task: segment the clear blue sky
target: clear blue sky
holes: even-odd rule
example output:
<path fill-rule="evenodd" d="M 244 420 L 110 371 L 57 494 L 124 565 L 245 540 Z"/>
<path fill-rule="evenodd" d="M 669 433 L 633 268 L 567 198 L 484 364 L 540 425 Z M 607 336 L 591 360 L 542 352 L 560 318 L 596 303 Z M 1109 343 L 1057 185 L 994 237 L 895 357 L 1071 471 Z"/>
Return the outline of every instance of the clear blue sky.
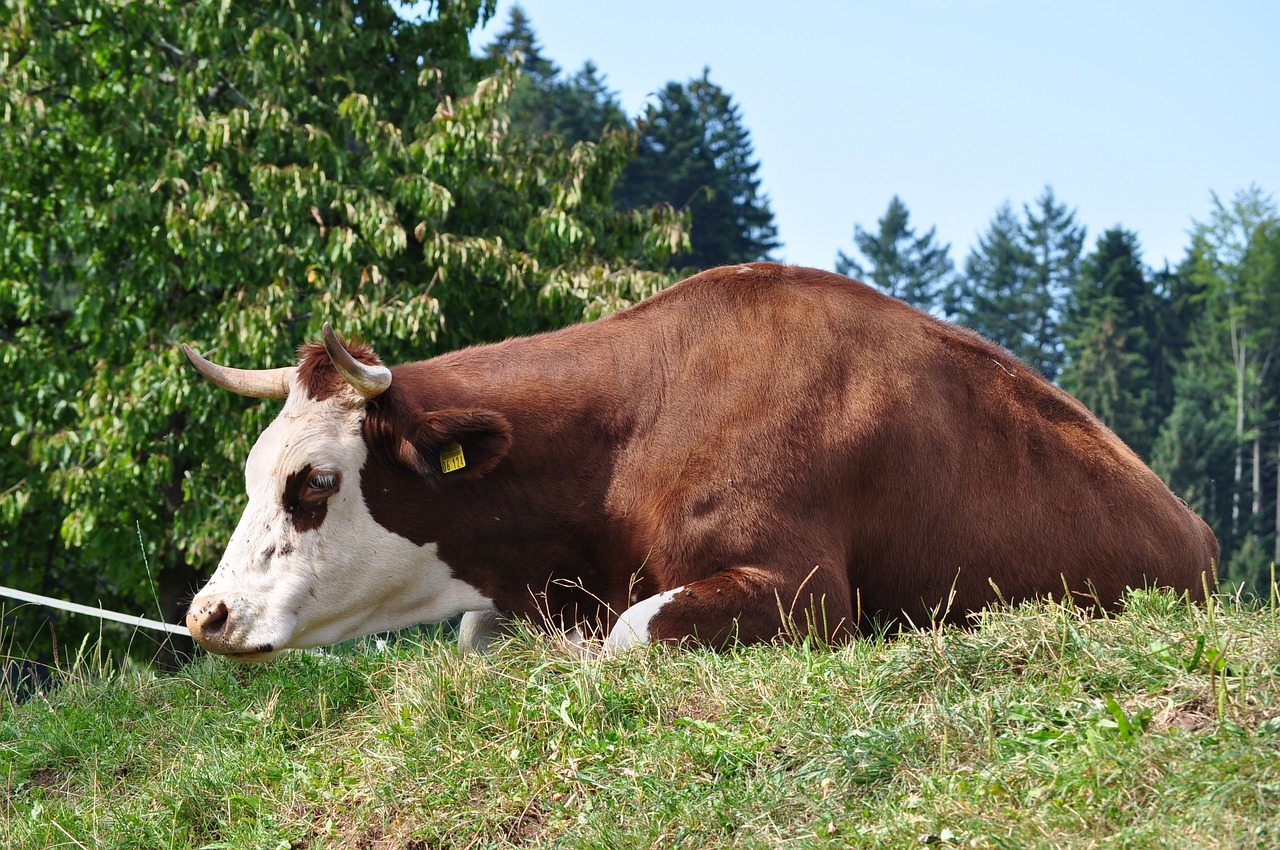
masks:
<path fill-rule="evenodd" d="M 656 0 L 640 3 L 521 0 L 547 57 L 569 72 L 593 59 L 632 117 L 669 80 L 686 81 L 710 66 L 712 79 L 733 96 L 750 131 L 783 246 L 779 255 L 788 262 L 831 268 L 837 249 L 851 251 L 854 222 L 872 230 L 895 192 L 907 204 L 918 233 L 935 225 L 958 267 L 1001 202 L 1031 203 L 1048 184 L 1088 228 L 1090 248 L 1104 229 L 1119 224 L 1139 234 L 1149 266 L 1182 258 L 1192 222 L 1209 216 L 1212 190 L 1224 199 L 1253 183 L 1280 196 L 1280 2 L 1011 2 L 874 2 Z M 477 50 L 506 25 L 511 1 L 500 0 L 496 17 L 472 38 Z"/>

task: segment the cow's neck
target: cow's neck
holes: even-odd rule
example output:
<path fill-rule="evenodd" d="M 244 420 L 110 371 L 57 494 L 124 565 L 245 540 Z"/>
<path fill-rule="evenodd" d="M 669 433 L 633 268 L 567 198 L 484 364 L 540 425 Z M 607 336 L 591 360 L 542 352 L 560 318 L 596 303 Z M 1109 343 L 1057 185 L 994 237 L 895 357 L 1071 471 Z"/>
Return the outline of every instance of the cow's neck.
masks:
<path fill-rule="evenodd" d="M 617 611 L 626 606 L 629 579 L 644 557 L 630 550 L 624 518 L 611 516 L 607 503 L 617 452 L 625 451 L 634 422 L 620 418 L 620 412 L 646 408 L 635 400 L 641 369 L 651 368 L 645 358 L 613 356 L 620 348 L 600 344 L 601 335 L 580 335 L 569 329 L 556 334 L 467 349 L 418 365 L 414 380 L 421 381 L 423 400 L 432 409 L 454 407 L 496 411 L 512 422 L 514 437 L 510 453 L 494 470 L 475 480 L 440 478 L 439 487 L 423 487 L 421 481 L 399 480 L 391 490 L 396 499 L 373 513 L 397 516 L 398 531 L 421 544 L 432 541 L 457 578 L 472 584 L 505 611 L 533 617 L 549 612 L 553 618 L 578 621 L 599 617 L 601 601 Z M 405 478 L 407 470 L 379 472 Z"/>

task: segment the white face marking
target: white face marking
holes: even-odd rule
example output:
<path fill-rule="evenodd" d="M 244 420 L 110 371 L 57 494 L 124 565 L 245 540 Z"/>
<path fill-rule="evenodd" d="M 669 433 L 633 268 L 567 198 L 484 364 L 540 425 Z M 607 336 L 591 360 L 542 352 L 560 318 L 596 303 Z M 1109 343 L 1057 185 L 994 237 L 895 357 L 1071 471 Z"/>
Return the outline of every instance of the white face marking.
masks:
<path fill-rule="evenodd" d="M 649 597 L 629 607 L 619 618 L 605 639 L 603 651 L 606 655 L 624 651 L 649 642 L 649 624 L 654 616 L 678 593 L 683 590 L 682 586 Z"/>
<path fill-rule="evenodd" d="M 245 472 L 249 502 L 213 577 L 192 601 L 187 622 L 197 640 L 212 651 L 261 661 L 282 649 L 325 645 L 365 634 L 445 619 L 463 611 L 492 608 L 492 603 L 470 585 L 454 579 L 448 566 L 439 559 L 435 543 L 420 547 L 375 522 L 361 493 L 360 476 L 368 452 L 360 431 L 364 408 L 339 395 L 321 402 L 308 399 L 304 388 L 294 384 L 279 417 L 264 431 L 251 451 Z M 300 531 L 283 504 L 287 478 L 307 467 L 340 473 L 340 488 L 328 500 L 319 527 Z M 223 629 L 206 634 L 201 613 L 223 604 L 227 613 Z"/>

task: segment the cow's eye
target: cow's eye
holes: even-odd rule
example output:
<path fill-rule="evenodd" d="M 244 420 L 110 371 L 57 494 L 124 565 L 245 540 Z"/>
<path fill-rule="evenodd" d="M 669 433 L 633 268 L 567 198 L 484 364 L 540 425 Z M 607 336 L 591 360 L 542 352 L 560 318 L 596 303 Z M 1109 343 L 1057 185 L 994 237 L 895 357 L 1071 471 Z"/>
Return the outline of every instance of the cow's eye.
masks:
<path fill-rule="evenodd" d="M 304 493 L 304 497 L 312 499 L 322 498 L 330 495 L 337 490 L 340 482 L 340 474 L 335 471 L 316 470 L 310 473 Z"/>

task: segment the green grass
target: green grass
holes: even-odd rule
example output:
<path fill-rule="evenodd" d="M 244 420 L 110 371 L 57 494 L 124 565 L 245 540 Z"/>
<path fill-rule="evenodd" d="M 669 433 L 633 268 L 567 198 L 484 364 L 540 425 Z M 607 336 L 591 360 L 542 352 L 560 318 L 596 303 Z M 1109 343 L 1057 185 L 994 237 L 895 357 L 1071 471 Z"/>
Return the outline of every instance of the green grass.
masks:
<path fill-rule="evenodd" d="M 0 719 L 0 845 L 8 847 L 460 848 L 481 847 L 1267 847 L 1280 846 L 1280 613 L 1226 599 L 1197 607 L 1143 592 L 1117 618 L 1087 619 L 1054 604 L 1025 605 L 987 614 L 977 631 L 939 629 L 827 649 L 801 645 L 755 648 L 721 654 L 653 649 L 603 661 L 579 660 L 545 635 L 519 634 L 486 658 L 461 658 L 442 640 L 401 641 L 383 651 L 366 641 L 332 655 L 293 653 L 267 666 L 247 667 L 204 656 L 170 677 L 77 662 L 57 690 L 17 705 L 5 698 Z"/>

